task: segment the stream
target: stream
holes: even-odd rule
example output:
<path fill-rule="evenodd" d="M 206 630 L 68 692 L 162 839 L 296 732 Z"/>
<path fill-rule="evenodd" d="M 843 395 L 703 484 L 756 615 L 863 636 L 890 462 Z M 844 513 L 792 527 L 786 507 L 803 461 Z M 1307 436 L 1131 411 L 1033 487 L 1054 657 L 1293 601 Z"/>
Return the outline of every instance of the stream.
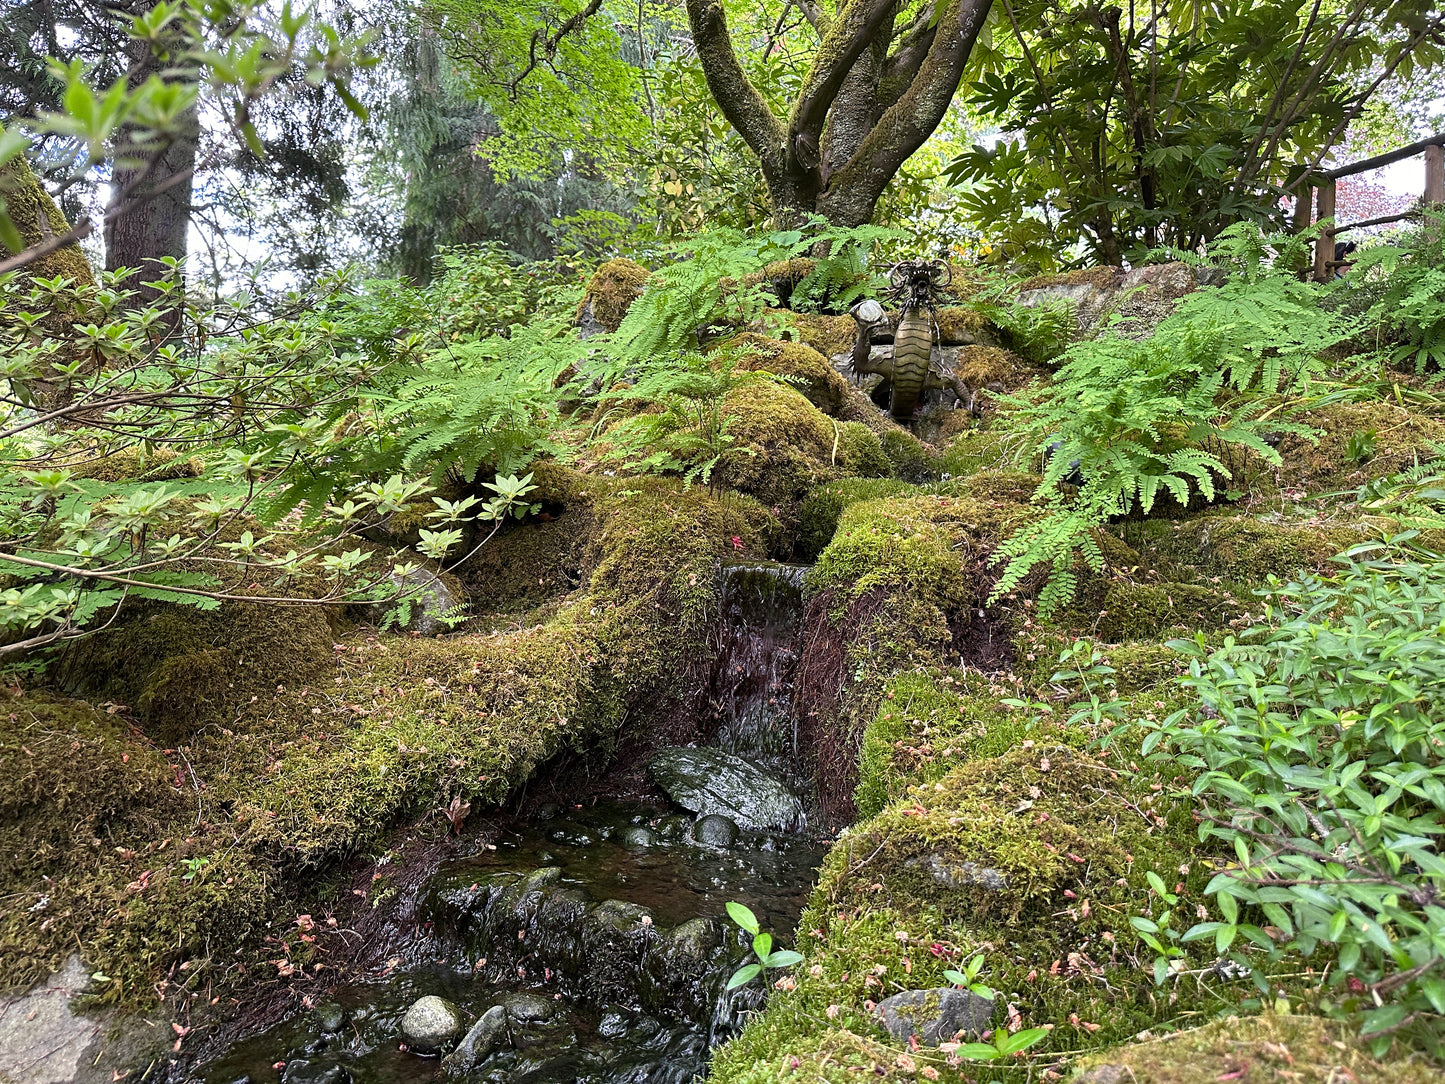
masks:
<path fill-rule="evenodd" d="M 425 882 L 405 942 L 380 973 L 334 987 L 329 1001 L 239 1040 L 189 1075 L 198 1084 L 384 1084 L 450 1079 L 481 1084 L 683 1084 L 705 1074 L 710 1050 L 735 1034 L 764 998 L 759 980 L 727 992 L 727 978 L 750 958 L 749 939 L 726 918 L 725 903 L 743 902 L 782 945 L 788 944 L 829 842 L 806 834 L 809 791 L 799 769 L 790 700 L 805 568 L 759 562 L 726 566 L 708 699 L 712 737 L 706 749 L 669 749 L 656 756 L 653 774 L 672 801 L 605 799 L 586 806 L 543 805 L 524 816 L 493 817 L 496 841 L 474 855 L 446 862 Z M 447 999 L 472 1040 L 446 1060 L 407 1048 L 401 1020 L 426 995 Z"/>

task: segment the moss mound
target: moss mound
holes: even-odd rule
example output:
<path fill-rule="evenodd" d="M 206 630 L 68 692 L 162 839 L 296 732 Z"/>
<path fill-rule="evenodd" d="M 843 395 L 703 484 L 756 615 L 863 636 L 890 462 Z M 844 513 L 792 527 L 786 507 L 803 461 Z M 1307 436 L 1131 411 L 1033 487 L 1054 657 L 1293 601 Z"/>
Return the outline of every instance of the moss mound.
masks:
<path fill-rule="evenodd" d="M 1417 1061 L 1395 1060 L 1381 1064 L 1362 1049 L 1354 1029 L 1345 1024 L 1311 1016 L 1268 1013 L 1249 1017 L 1231 1016 L 1204 1026 L 1130 1044 L 1082 1059 L 1071 1078 L 1072 1084 L 1208 1084 L 1232 1080 L 1278 1084 L 1337 1084 L 1343 1080 L 1363 1084 L 1423 1084 L 1440 1080 L 1440 1070 Z"/>
<path fill-rule="evenodd" d="M 967 344 L 988 343 L 991 325 L 987 317 L 973 308 L 962 306 L 939 307 L 937 314 L 938 342 L 945 344 Z"/>
<path fill-rule="evenodd" d="M 857 339 L 857 325 L 851 316 L 835 316 L 795 313 L 789 313 L 797 337 L 824 357 L 830 359 L 836 355 L 851 353 Z"/>
<path fill-rule="evenodd" d="M 919 787 L 843 837 L 825 861 L 817 888 L 801 921 L 799 943 L 806 956 L 793 987 L 774 994 L 767 1012 L 718 1054 L 712 1078 L 726 1082 L 755 1079 L 760 1065 L 818 1069 L 822 1039 L 843 1028 L 961 1081 L 969 1070 L 947 1051 L 911 1050 L 884 1041 L 872 1017 L 873 1004 L 891 992 L 944 985 L 942 971 L 979 952 L 985 959 L 981 979 L 996 990 L 1000 1022 L 1006 1013 L 1023 1026 L 1054 1025 L 1043 1051 L 1101 1046 L 1238 999 L 1248 991 L 1219 987 L 1173 998 L 1156 993 L 1127 918 L 1152 907 L 1145 872 L 1156 869 L 1192 899 L 1209 879 L 1205 863 L 1193 861 L 1193 825 L 1132 780 L 1064 746 L 1037 746 L 966 764 Z M 897 1057 L 870 1050 L 882 1065 L 898 1065 Z"/>
<path fill-rule="evenodd" d="M 849 397 L 849 383 L 822 354 L 807 344 L 778 341 L 753 333 L 744 333 L 729 341 L 729 345 L 745 347 L 753 352 L 743 360 L 742 368 L 767 371 L 784 377 L 815 406 L 826 414 L 838 416 Z"/>
<path fill-rule="evenodd" d="M 1337 404 L 1304 413 L 1299 420 L 1321 431 L 1317 444 L 1291 435 L 1281 442 L 1279 451 L 1284 463 L 1277 473 L 1280 485 L 1317 493 L 1351 488 L 1437 457 L 1445 440 L 1445 421 L 1382 399 L 1367 402 Z M 1363 453 L 1354 459 L 1352 453 Z"/>
<path fill-rule="evenodd" d="M 723 411 L 732 418 L 728 431 L 736 440 L 735 446 L 725 453 L 714 476 L 725 485 L 752 496 L 773 507 L 797 503 L 810 489 L 836 476 L 835 442 L 839 437 L 837 423 L 826 417 L 799 392 L 783 384 L 768 382 L 742 386 L 728 394 Z"/>
<path fill-rule="evenodd" d="M 1330 558 L 1358 543 L 1378 537 L 1378 531 L 1368 524 L 1241 514 L 1225 510 L 1182 520 L 1153 519 L 1124 522 L 1112 528 L 1127 544 L 1137 550 L 1145 566 L 1164 580 L 1186 583 L 1220 583 L 1253 586 L 1262 585 L 1271 574 L 1286 579 L 1302 571 L 1321 572 L 1331 568 Z"/>
<path fill-rule="evenodd" d="M 632 303 L 642 292 L 651 272 L 634 261 L 623 257 L 606 261 L 598 267 L 589 281 L 577 311 L 577 320 L 584 323 L 589 313 L 592 320 L 609 332 L 616 332 Z"/>
<path fill-rule="evenodd" d="M 181 457 L 172 449 L 160 448 L 143 457 L 138 448 L 130 448 L 104 456 L 81 465 L 73 471 L 75 477 L 105 482 L 142 481 L 160 481 L 201 477 L 206 464 L 198 457 Z"/>
<path fill-rule="evenodd" d="M 48 238 L 68 233 L 70 226 L 22 154 L 0 167 L 0 196 L 5 202 L 7 213 L 27 246 L 39 244 Z M 59 276 L 69 277 L 81 285 L 94 285 L 94 276 L 88 260 L 78 244 L 72 243 L 46 255 L 25 268 L 24 274 L 31 277 L 52 278 Z"/>
<path fill-rule="evenodd" d="M 477 803 L 498 802 L 563 749 L 609 749 L 623 723 L 665 710 L 683 691 L 689 660 L 703 653 L 716 602 L 715 561 L 725 554 L 758 554 L 772 519 L 748 499 L 717 500 L 655 478 L 603 479 L 551 468 L 547 491 L 569 503 L 586 529 L 586 579 L 545 614 L 505 632 L 426 639 L 361 629 L 334 635 L 321 623 L 310 646 L 295 637 L 294 610 L 266 610 L 262 637 L 319 668 L 311 684 L 274 687 L 254 704 L 229 682 L 216 706 L 225 722 L 204 726 L 171 751 L 158 751 L 142 730 L 87 706 L 31 693 L 0 716 L 1 800 L 5 827 L 50 843 L 32 859 L 16 835 L 1 835 L 7 856 L 0 896 L 50 902 L 35 912 L 7 909 L 0 932 L 0 962 L 8 981 L 22 984 L 44 974 L 79 944 L 92 965 L 110 977 L 101 998 L 132 1005 L 176 984 L 195 990 L 250 984 L 275 970 L 257 958 L 262 936 L 271 932 L 330 871 L 404 817 L 423 815 L 456 795 Z M 156 609 L 121 633 L 130 647 L 95 642 L 88 672 L 118 692 L 165 679 L 178 693 L 186 681 L 216 681 L 222 670 L 206 652 L 244 653 L 244 646 L 196 629 L 195 613 Z M 237 629 L 259 616 L 247 606 L 213 616 Z"/>
<path fill-rule="evenodd" d="M 1018 288 L 1020 293 L 1029 291 L 1062 286 L 1074 286 L 1087 285 L 1102 290 L 1110 290 L 1118 287 L 1123 277 L 1122 269 L 1110 266 L 1083 268 L 1061 273 L 1041 275 L 1022 282 Z"/>

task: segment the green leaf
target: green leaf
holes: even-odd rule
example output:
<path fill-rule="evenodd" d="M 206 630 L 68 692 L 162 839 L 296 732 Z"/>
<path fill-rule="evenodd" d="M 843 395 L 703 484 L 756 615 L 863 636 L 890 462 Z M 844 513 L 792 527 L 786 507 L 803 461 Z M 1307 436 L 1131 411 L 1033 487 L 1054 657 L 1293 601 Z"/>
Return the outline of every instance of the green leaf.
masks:
<path fill-rule="evenodd" d="M 732 990 L 745 984 L 761 973 L 763 969 L 760 964 L 750 964 L 739 968 L 729 979 L 726 985 L 726 990 Z"/>
<path fill-rule="evenodd" d="M 743 904 L 731 901 L 726 904 L 727 913 L 738 926 L 748 933 L 755 935 L 759 934 L 759 923 L 753 912 Z"/>

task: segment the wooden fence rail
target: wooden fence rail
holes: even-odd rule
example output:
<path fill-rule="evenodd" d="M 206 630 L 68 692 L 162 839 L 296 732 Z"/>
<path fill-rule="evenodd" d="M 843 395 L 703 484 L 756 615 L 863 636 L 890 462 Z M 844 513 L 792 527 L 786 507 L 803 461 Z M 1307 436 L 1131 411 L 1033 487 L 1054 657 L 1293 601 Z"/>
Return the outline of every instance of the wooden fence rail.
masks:
<path fill-rule="evenodd" d="M 1379 168 L 1423 154 L 1425 162 L 1425 181 L 1422 204 L 1426 206 L 1445 207 L 1445 132 L 1397 150 L 1312 175 L 1313 185 L 1301 193 L 1295 216 L 1296 230 L 1302 230 L 1310 225 L 1309 209 L 1314 204 L 1316 222 L 1334 219 L 1336 211 L 1336 180 Z M 1342 262 L 1334 258 L 1337 235 L 1351 230 L 1403 220 L 1418 216 L 1418 209 L 1402 213 L 1331 226 L 1321 232 L 1315 247 L 1314 276 L 1317 281 L 1327 281 Z"/>

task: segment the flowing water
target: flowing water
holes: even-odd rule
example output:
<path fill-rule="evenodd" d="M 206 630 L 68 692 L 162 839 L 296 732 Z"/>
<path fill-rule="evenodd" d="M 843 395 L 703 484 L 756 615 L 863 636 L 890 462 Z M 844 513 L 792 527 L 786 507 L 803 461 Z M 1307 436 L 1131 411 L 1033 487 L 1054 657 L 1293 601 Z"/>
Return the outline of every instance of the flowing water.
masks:
<path fill-rule="evenodd" d="M 747 940 L 724 916 L 727 901 L 745 903 L 783 944 L 789 940 L 827 845 L 800 832 L 735 830 L 716 837 L 694 827 L 694 817 L 662 803 L 603 801 L 587 808 L 546 806 L 527 817 L 502 818 L 492 847 L 443 865 L 426 883 L 403 949 L 377 974 L 336 987 L 324 1012 L 306 1011 L 232 1045 L 192 1076 L 205 1084 L 387 1084 L 444 1078 L 443 1062 L 406 1051 L 400 1041 L 400 1018 L 417 998 L 433 993 L 454 1002 L 468 1026 L 494 1005 L 506 1008 L 506 1030 L 494 1049 L 453 1079 L 479 1084 L 680 1084 L 705 1073 L 709 1049 L 738 1031 L 746 1013 L 762 1004 L 759 982 L 727 992 L 726 980 L 749 956 Z M 751 564 L 726 567 L 710 700 L 718 728 L 714 744 L 800 788 L 789 695 L 796 657 L 802 569 L 782 565 Z"/>

